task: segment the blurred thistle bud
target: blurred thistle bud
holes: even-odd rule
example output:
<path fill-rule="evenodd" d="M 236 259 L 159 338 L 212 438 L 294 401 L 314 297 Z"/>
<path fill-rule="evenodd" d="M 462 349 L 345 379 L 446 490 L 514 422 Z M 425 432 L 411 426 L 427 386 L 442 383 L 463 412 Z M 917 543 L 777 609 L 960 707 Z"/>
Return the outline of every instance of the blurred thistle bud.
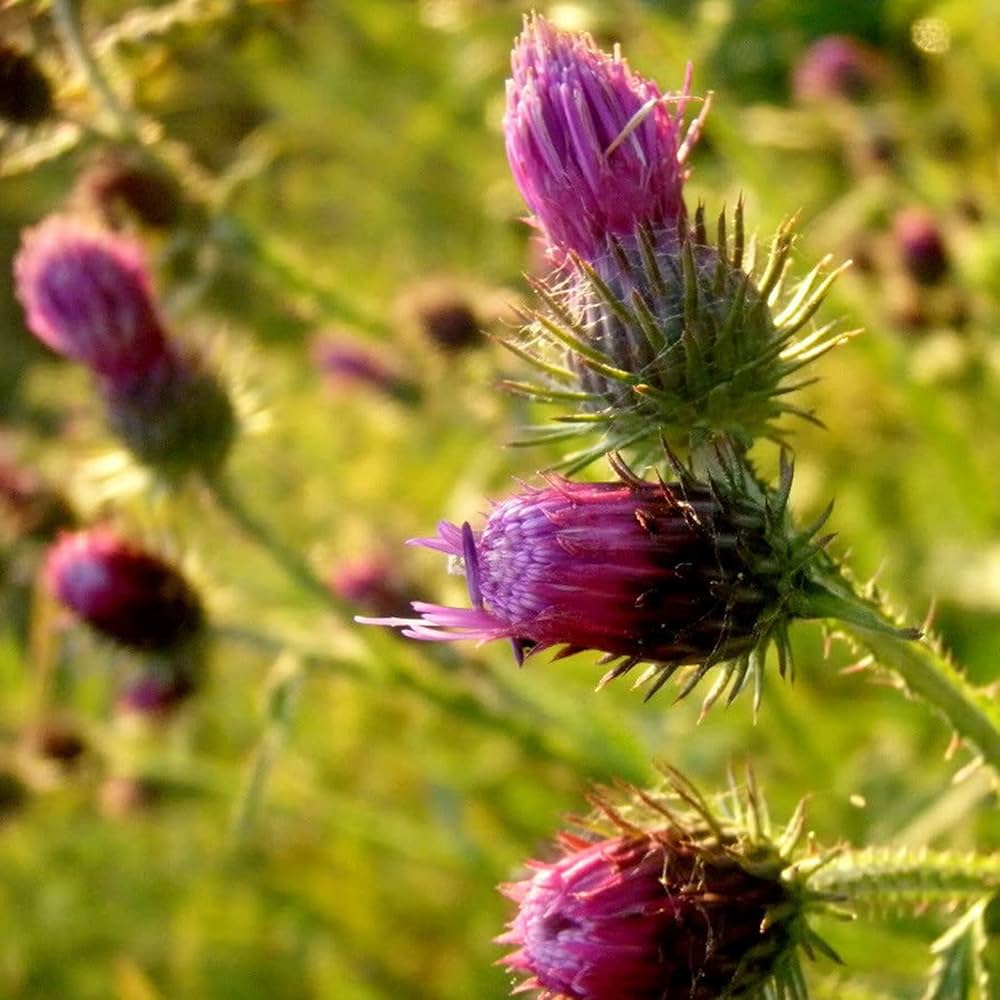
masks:
<path fill-rule="evenodd" d="M 98 790 L 98 804 L 101 814 L 108 819 L 122 820 L 141 813 L 160 802 L 164 796 L 165 789 L 163 784 L 150 777 L 127 775 L 111 775 L 104 779 Z"/>
<path fill-rule="evenodd" d="M 737 805 L 737 821 L 718 813 L 681 776 L 672 773 L 673 788 L 665 795 L 626 789 L 633 799 L 620 804 L 595 795 L 598 813 L 583 834 L 563 833 L 558 840 L 562 853 L 554 862 L 530 862 L 531 874 L 524 880 L 500 887 L 519 909 L 499 943 L 516 946 L 502 961 L 511 971 L 529 976 L 515 991 L 540 990 L 542 995 L 577 1000 L 653 1000 L 669 997 L 703 1000 L 768 995 L 800 995 L 800 991 L 781 992 L 781 986 L 801 984 L 798 948 L 834 955 L 805 922 L 809 911 L 827 902 L 821 894 L 811 892 L 788 857 L 801 831 L 801 812 L 777 841 L 770 840 L 754 788 Z"/>
<path fill-rule="evenodd" d="M 0 453 L 0 507 L 13 535 L 19 538 L 31 538 L 41 541 L 49 541 L 60 531 L 72 528 L 76 522 L 76 516 L 70 504 L 60 493 L 49 486 L 33 471 L 17 464 Z"/>
<path fill-rule="evenodd" d="M 335 388 L 352 386 L 367 387 L 383 393 L 405 403 L 415 403 L 419 398 L 420 390 L 416 384 L 405 379 L 393 370 L 388 363 L 370 344 L 349 335 L 336 333 L 320 335 L 313 340 L 312 355 L 315 365 L 326 377 L 330 385 Z"/>
<path fill-rule="evenodd" d="M 195 643 L 203 634 L 204 614 L 200 598 L 179 571 L 158 557 L 125 541 L 107 528 L 99 527 L 62 535 L 50 550 L 46 559 L 45 576 L 49 590 L 58 601 L 93 628 L 123 646 L 140 651 L 171 653 Z"/>
<path fill-rule="evenodd" d="M 876 51 L 854 38 L 843 35 L 829 35 L 816 40 L 800 56 L 792 73 L 792 91 L 797 101 L 807 103 L 842 100 L 855 101 L 867 97 L 882 74 L 882 60 Z"/>
<path fill-rule="evenodd" d="M 137 150 L 114 149 L 102 153 L 78 178 L 73 195 L 81 204 L 97 211 L 106 225 L 112 228 L 120 228 L 132 218 L 151 228 L 168 229 L 174 227 L 180 219 L 183 208 L 182 192 L 177 181 L 167 170 Z"/>
<path fill-rule="evenodd" d="M 108 233 L 67 217 L 52 216 L 25 232 L 14 265 L 16 292 L 24 308 L 28 326 L 37 337 L 56 352 L 82 363 L 111 384 L 133 383 L 146 378 L 169 359 L 168 341 L 153 300 L 150 277 L 142 247 L 132 239 Z"/>
<path fill-rule="evenodd" d="M 52 111 L 52 88 L 46 76 L 33 58 L 10 44 L 0 41 L 0 118 L 17 125 L 33 125 L 48 117 Z"/>
<path fill-rule="evenodd" d="M 173 664 L 156 664 L 145 669 L 125 683 L 121 689 L 116 700 L 116 708 L 120 715 L 155 720 L 162 720 L 170 716 L 195 693 L 196 686 L 188 671 Z"/>
<path fill-rule="evenodd" d="M 449 355 L 484 345 L 486 340 L 483 331 L 485 325 L 480 294 L 465 286 L 458 280 L 445 277 L 434 277 L 415 284 L 401 296 L 398 307 L 400 322 L 418 336 L 421 349 L 429 344 Z"/>
<path fill-rule="evenodd" d="M 751 678 L 758 699 L 767 646 L 776 645 L 781 674 L 789 669 L 788 623 L 794 617 L 850 616 L 850 609 L 832 606 L 829 591 L 840 586 L 837 571 L 823 549 L 832 536 L 816 537 L 827 515 L 811 528 L 795 529 L 787 510 L 792 474 L 790 463 L 784 462 L 779 490 L 766 492 L 737 460 L 728 461 L 720 480 L 701 484 L 678 465 L 679 482 L 643 482 L 614 458 L 620 482 L 578 483 L 552 476 L 545 488 L 529 489 L 494 505 L 482 530 L 441 522 L 437 537 L 412 541 L 462 561 L 472 608 L 460 608 L 415 601 L 418 618 L 357 618 L 358 622 L 401 627 L 404 635 L 425 641 L 510 639 L 519 664 L 525 653 L 560 646 L 560 657 L 586 650 L 601 651 L 609 667 L 599 687 L 647 662 L 635 686 L 651 681 L 648 699 L 681 667 L 690 666 L 679 696 L 687 695 L 715 664 L 724 665 L 704 702 L 707 710 L 727 689 L 730 702 Z"/>
<path fill-rule="evenodd" d="M 26 730 L 23 737 L 23 744 L 27 753 L 31 756 L 57 765 L 62 768 L 69 769 L 77 765 L 87 749 L 87 743 L 78 726 L 69 720 L 60 718 L 50 718 L 37 723 Z"/>
<path fill-rule="evenodd" d="M 603 252 L 609 237 L 630 237 L 638 224 L 674 232 L 685 213 L 682 195 L 686 159 L 701 126 L 699 117 L 684 135 L 683 114 L 689 91 L 690 70 L 681 94 L 664 96 L 655 84 L 633 73 L 617 51 L 611 56 L 599 50 L 590 35 L 561 31 L 539 15 L 528 16 L 512 54 L 512 77 L 507 83 L 507 104 L 504 122 L 508 160 L 516 182 L 538 225 L 556 252 L 574 252 L 590 262 Z M 677 106 L 673 112 L 666 105 L 671 99 Z"/>
<path fill-rule="evenodd" d="M 611 241 L 605 254 L 592 263 L 571 257 L 572 272 L 550 282 L 533 282 L 541 306 L 524 314 L 527 325 L 521 336 L 502 343 L 539 370 L 540 382 L 504 382 L 509 391 L 564 408 L 557 425 L 532 428 L 527 441 L 560 441 L 601 432 L 598 441 L 566 457 L 565 464 L 572 472 L 610 451 L 631 448 L 648 451 L 664 438 L 693 450 L 726 435 L 744 449 L 758 436 L 781 439 L 775 422 L 787 413 L 815 419 L 788 401 L 788 393 L 807 382 L 794 382 L 791 376 L 848 336 L 828 325 L 803 333 L 842 267 L 828 272 L 829 257 L 786 293 L 784 283 L 794 237 L 790 223 L 779 228 L 764 266 L 757 268 L 745 245 L 742 201 L 737 205 L 731 239 L 724 212 L 718 220 L 716 243 L 710 242 L 700 206 L 691 233 L 670 235 L 639 227 L 632 241 Z"/>
<path fill-rule="evenodd" d="M 893 221 L 893 234 L 899 258 L 907 274 L 921 286 L 932 286 L 940 283 L 950 271 L 950 259 L 940 227 L 932 214 L 921 208 L 907 208 L 897 213 Z"/>
<path fill-rule="evenodd" d="M 335 567 L 329 578 L 330 589 L 340 599 L 358 610 L 371 615 L 392 616 L 407 614 L 413 594 L 409 589 L 408 582 L 396 564 L 383 555 L 374 555 L 343 562 Z"/>
<path fill-rule="evenodd" d="M 149 273 L 141 246 L 133 240 L 56 215 L 26 232 L 14 266 L 17 294 L 26 312 L 28 326 L 41 340 L 62 355 L 84 363 L 97 377 L 111 426 L 138 458 L 170 476 L 195 468 L 213 472 L 223 461 L 236 434 L 236 417 L 226 388 L 201 362 L 170 343 L 155 306 Z"/>

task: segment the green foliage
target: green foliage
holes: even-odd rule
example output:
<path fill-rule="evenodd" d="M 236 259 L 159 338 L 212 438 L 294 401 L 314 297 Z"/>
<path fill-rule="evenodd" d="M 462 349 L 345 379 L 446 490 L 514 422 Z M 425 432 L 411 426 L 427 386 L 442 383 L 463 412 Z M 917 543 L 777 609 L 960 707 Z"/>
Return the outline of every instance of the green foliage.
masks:
<path fill-rule="evenodd" d="M 795 685 L 768 668 L 757 722 L 746 698 L 698 723 L 698 705 L 642 701 L 626 689 L 593 690 L 602 669 L 588 656 L 515 668 L 506 648 L 421 645 L 351 624 L 346 604 L 314 586 L 345 559 L 385 552 L 415 595 L 461 604 L 464 581 L 441 577 L 439 559 L 402 546 L 443 517 L 461 522 L 562 456 L 558 441 L 530 449 L 503 449 L 546 408 L 493 390 L 498 381 L 525 382 L 530 369 L 485 337 L 481 348 L 448 354 L 426 341 L 409 296 L 429 275 L 454 277 L 495 337 L 505 337 L 535 264 L 499 132 L 507 54 L 523 10 L 510 0 L 180 1 L 140 9 L 105 0 L 85 5 L 82 29 L 113 98 L 109 106 L 40 4 L 8 4 L 1 21 L 55 83 L 55 116 L 33 128 L 0 124 L 0 258 L 11 259 L 22 227 L 65 206 L 76 177 L 109 142 L 140 143 L 183 184 L 185 208 L 174 230 L 141 233 L 153 252 L 166 322 L 182 341 L 222 356 L 240 384 L 240 436 L 214 492 L 193 480 L 166 490 L 115 446 L 86 377 L 36 348 L 6 282 L 0 282 L 0 445 L 70 499 L 82 520 L 107 519 L 179 561 L 205 594 L 216 637 L 198 694 L 171 719 L 137 725 L 114 708 L 118 687 L 136 664 L 61 618 L 36 583 L 42 545 L 0 515 L 0 779 L 13 789 L 0 810 L 0 995 L 25 1000 L 504 998 L 509 990 L 493 943 L 510 912 L 494 888 L 538 852 L 595 782 L 650 782 L 655 759 L 670 761 L 706 788 L 723 786 L 728 763 L 751 758 L 780 820 L 806 795 L 817 841 L 968 853 L 1000 846 L 994 779 L 926 708 L 858 670 L 855 650 L 807 622 L 790 627 Z M 693 59 L 696 88 L 717 90 L 687 192 L 690 205 L 744 202 L 762 233 L 801 208 L 801 242 L 789 250 L 793 278 L 829 254 L 856 262 L 829 293 L 823 315 L 865 333 L 814 363 L 820 379 L 791 398 L 827 426 L 780 420 L 797 453 L 790 507 L 801 525 L 816 521 L 832 496 L 833 549 L 919 623 L 933 607 L 934 628 L 989 718 L 994 717 L 1000 616 L 1000 330 L 996 329 L 1000 220 L 995 185 L 998 28 L 987 4 L 654 2 L 542 4 L 607 41 L 620 39 L 632 65 L 670 87 Z M 847 964 L 805 963 L 816 996 L 985 999 L 996 990 L 996 906 L 981 902 L 957 916 L 938 907 L 893 909 L 880 924 L 819 919 L 817 929 Z M 889 70 L 868 103 L 795 106 L 786 86 L 791 63 L 812 38 L 835 29 L 878 43 Z M 384 348 L 422 388 L 419 404 L 384 397 L 362 386 L 330 386 L 310 363 L 308 337 L 344 327 Z M 906 280 L 891 238 L 891 215 L 905 205 L 925 204 L 941 221 L 953 265 L 946 283 L 926 290 Z M 83 736 L 87 751 L 70 764 L 45 755 L 30 735 L 51 718 L 66 720 Z M 777 478 L 777 450 L 765 442 L 752 453 L 763 475 Z M 281 540 L 283 566 L 258 547 Z M 601 460 L 586 475 L 608 478 Z"/>

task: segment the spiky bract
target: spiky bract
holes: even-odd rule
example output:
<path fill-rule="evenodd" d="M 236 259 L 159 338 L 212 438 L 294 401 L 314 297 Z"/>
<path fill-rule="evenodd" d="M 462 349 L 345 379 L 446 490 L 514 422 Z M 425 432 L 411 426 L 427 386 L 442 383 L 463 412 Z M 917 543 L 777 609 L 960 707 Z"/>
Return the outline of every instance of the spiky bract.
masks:
<path fill-rule="evenodd" d="M 599 435 L 597 442 L 567 456 L 562 465 L 576 471 L 609 451 L 632 449 L 646 455 L 663 435 L 676 447 L 694 450 L 724 436 L 745 448 L 758 436 L 781 440 L 777 422 L 786 412 L 815 419 L 786 400 L 789 393 L 805 383 L 792 379 L 799 370 L 847 336 L 832 330 L 833 324 L 802 334 L 840 269 L 825 273 L 826 259 L 786 295 L 782 287 L 794 236 L 789 223 L 779 229 L 763 267 L 755 267 L 753 248 L 746 253 L 742 204 L 738 204 L 731 240 L 724 213 L 719 217 L 717 241 L 710 242 L 700 208 L 692 231 L 672 232 L 641 227 L 628 239 L 609 239 L 605 253 L 593 263 L 574 257 L 553 284 L 535 283 L 541 306 L 525 315 L 525 332 L 505 345 L 540 371 L 541 382 L 506 382 L 511 391 L 566 408 L 553 425 L 530 428 L 524 443 L 567 440 L 582 435 Z"/>

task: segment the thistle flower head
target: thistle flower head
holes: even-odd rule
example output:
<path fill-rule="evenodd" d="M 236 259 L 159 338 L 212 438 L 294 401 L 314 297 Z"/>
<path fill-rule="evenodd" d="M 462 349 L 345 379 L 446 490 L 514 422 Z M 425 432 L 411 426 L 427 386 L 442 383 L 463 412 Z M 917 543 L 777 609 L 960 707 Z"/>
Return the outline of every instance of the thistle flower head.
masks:
<path fill-rule="evenodd" d="M 414 541 L 463 561 L 472 608 L 459 608 L 414 601 L 419 618 L 357 619 L 362 622 L 402 627 L 404 635 L 422 640 L 509 639 L 520 662 L 524 652 L 562 646 L 561 656 L 584 650 L 600 650 L 613 665 L 602 684 L 645 662 L 652 664 L 638 683 L 655 677 L 650 696 L 682 665 L 696 665 L 681 693 L 691 690 L 713 664 L 727 663 L 719 681 L 728 683 L 733 698 L 751 674 L 758 680 L 765 647 L 775 641 L 785 670 L 786 624 L 806 585 L 807 565 L 817 550 L 812 530 L 794 532 L 784 511 L 791 469 L 781 497 L 754 498 L 748 480 L 725 492 L 685 476 L 679 483 L 643 482 L 618 463 L 621 482 L 576 483 L 551 476 L 545 488 L 530 489 L 494 505 L 482 530 L 441 522 L 437 537 Z M 723 689 L 717 684 L 710 696 L 713 701 Z"/>
<path fill-rule="evenodd" d="M 673 111 L 669 109 L 657 85 L 634 74 L 617 52 L 611 56 L 599 51 L 590 35 L 561 31 L 536 14 L 526 18 L 512 55 L 512 77 L 507 84 L 507 106 L 504 124 L 508 159 L 514 178 L 537 223 L 554 249 L 574 252 L 591 261 L 602 251 L 609 236 L 630 236 L 638 223 L 673 231 L 684 214 L 682 187 L 685 176 L 684 160 L 697 132 L 697 124 L 685 140 L 682 119 L 689 80 Z"/>
<path fill-rule="evenodd" d="M 905 270 L 916 283 L 926 286 L 932 286 L 941 282 L 950 271 L 950 258 L 939 224 L 930 212 L 922 208 L 914 207 L 899 211 L 893 221 L 893 233 L 899 257 Z"/>
<path fill-rule="evenodd" d="M 321 335 L 315 338 L 312 345 L 312 355 L 317 368 L 323 373 L 331 387 L 337 388 L 355 386 L 369 388 L 404 401 L 413 401 L 419 393 L 416 386 L 394 371 L 387 361 L 369 344 L 347 334 L 336 333 Z"/>
<path fill-rule="evenodd" d="M 146 263 L 140 246 L 129 238 L 110 234 L 68 218 L 53 216 L 25 232 L 14 266 L 16 292 L 26 312 L 27 324 L 37 337 L 58 353 L 85 364 L 111 384 L 122 385 L 142 380 L 167 361 L 169 353 L 166 337 L 154 305 Z"/>
<path fill-rule="evenodd" d="M 801 981 L 795 945 L 818 945 L 803 916 L 811 900 L 783 852 L 789 838 L 775 844 L 758 829 L 751 831 L 724 821 L 679 775 L 674 778 L 679 794 L 653 795 L 629 788 L 630 800 L 620 806 L 604 797 L 595 798 L 599 816 L 585 824 L 585 833 L 563 833 L 558 840 L 561 854 L 553 863 L 530 862 L 531 874 L 523 880 L 500 888 L 519 908 L 499 942 L 517 949 L 501 960 L 510 970 L 529 976 L 516 991 L 539 990 L 542 996 L 578 1000 L 659 1000 L 670 997 L 710 1000 L 756 995 L 767 983 L 783 984 L 786 995 L 798 996 Z"/>
<path fill-rule="evenodd" d="M 813 42 L 800 57 L 793 70 L 792 87 L 795 98 L 804 103 L 839 100 L 856 100 L 866 97 L 881 71 L 879 56 L 871 48 L 854 38 L 844 35 L 827 35 Z"/>
<path fill-rule="evenodd" d="M 168 653 L 184 646 L 200 636 L 204 620 L 200 598 L 179 571 L 158 557 L 127 542 L 108 529 L 100 527 L 63 535 L 49 551 L 45 566 L 45 577 L 50 591 L 63 605 L 96 630 L 120 644 L 137 650 Z"/>
<path fill-rule="evenodd" d="M 785 295 L 783 285 L 794 237 L 790 224 L 780 228 L 764 266 L 755 266 L 752 247 L 746 246 L 741 202 L 730 234 L 724 212 L 720 217 L 715 242 L 708 235 L 701 207 L 691 233 L 667 234 L 640 227 L 632 240 L 615 241 L 592 263 L 574 256 L 568 273 L 554 283 L 535 282 L 541 307 L 525 314 L 527 324 L 521 337 L 504 344 L 541 373 L 539 382 L 507 381 L 508 390 L 564 408 L 558 426 L 531 427 L 523 443 L 567 440 L 600 432 L 597 441 L 567 456 L 564 465 L 576 471 L 607 452 L 631 448 L 648 455 L 665 435 L 674 447 L 694 449 L 726 436 L 745 449 L 758 435 L 783 440 L 776 423 L 786 412 L 813 419 L 786 399 L 790 391 L 804 384 L 791 376 L 848 336 L 829 325 L 803 333 L 840 269 L 825 272 L 827 258 Z"/>
<path fill-rule="evenodd" d="M 374 615 L 390 616 L 404 614 L 409 608 L 406 579 L 395 564 L 385 556 L 378 554 L 343 562 L 335 567 L 329 578 L 329 586 L 336 596 L 358 609 Z"/>
<path fill-rule="evenodd" d="M 177 180 L 165 169 L 136 151 L 114 149 L 103 152 L 80 176 L 75 185 L 75 196 L 86 206 L 97 210 L 107 226 L 120 229 L 131 217 L 152 228 L 168 229 L 176 225 L 183 210 L 183 197 Z"/>

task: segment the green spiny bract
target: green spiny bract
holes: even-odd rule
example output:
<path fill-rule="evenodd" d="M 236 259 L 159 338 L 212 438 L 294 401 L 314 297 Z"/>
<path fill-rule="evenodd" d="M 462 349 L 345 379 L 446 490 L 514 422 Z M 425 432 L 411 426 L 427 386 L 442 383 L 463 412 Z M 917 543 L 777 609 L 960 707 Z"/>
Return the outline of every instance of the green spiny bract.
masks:
<path fill-rule="evenodd" d="M 776 422 L 786 413 L 816 419 L 786 400 L 789 393 L 807 383 L 792 378 L 798 371 L 848 336 L 827 325 L 800 336 L 842 268 L 829 271 L 827 258 L 791 290 L 783 289 L 793 238 L 791 223 L 779 228 L 764 266 L 755 268 L 753 248 L 745 248 L 743 210 L 738 203 L 731 239 L 723 212 L 714 244 L 709 240 L 701 207 L 691 230 L 672 233 L 639 227 L 631 239 L 609 239 L 606 252 L 593 263 L 571 254 L 555 281 L 534 283 L 541 305 L 526 314 L 524 336 L 505 345 L 543 373 L 541 383 L 506 382 L 509 390 L 548 403 L 568 405 L 570 409 L 555 418 L 556 426 L 531 427 L 525 443 L 563 440 L 597 432 L 599 441 L 567 456 L 562 464 L 576 471 L 607 452 L 630 449 L 646 455 L 663 435 L 676 447 L 693 451 L 725 435 L 744 451 L 756 437 L 783 439 Z"/>

